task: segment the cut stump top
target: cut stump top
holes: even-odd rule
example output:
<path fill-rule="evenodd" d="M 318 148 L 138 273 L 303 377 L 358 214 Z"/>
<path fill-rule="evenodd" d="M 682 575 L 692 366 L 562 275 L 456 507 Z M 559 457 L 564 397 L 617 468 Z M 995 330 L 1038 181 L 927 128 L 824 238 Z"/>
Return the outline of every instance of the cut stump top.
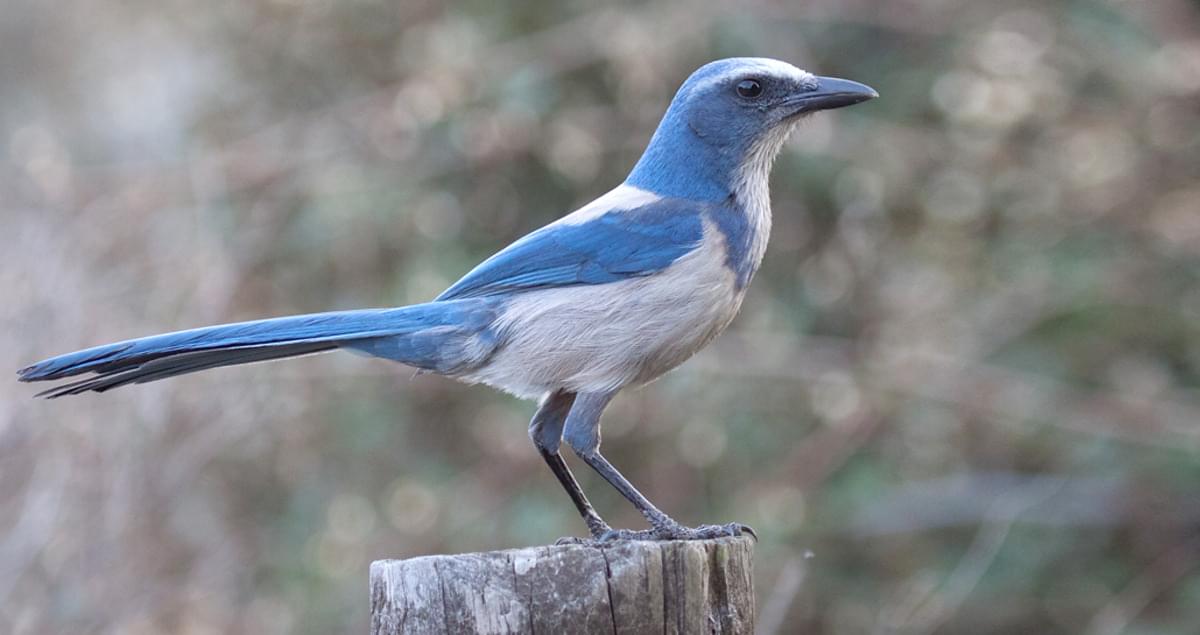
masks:
<path fill-rule="evenodd" d="M 699 541 L 630 541 L 601 546 L 583 545 L 555 545 L 481 553 L 430 556 L 373 562 L 370 571 L 372 634 L 429 633 L 724 633 L 751 634 L 754 625 L 753 540 L 745 536 Z"/>

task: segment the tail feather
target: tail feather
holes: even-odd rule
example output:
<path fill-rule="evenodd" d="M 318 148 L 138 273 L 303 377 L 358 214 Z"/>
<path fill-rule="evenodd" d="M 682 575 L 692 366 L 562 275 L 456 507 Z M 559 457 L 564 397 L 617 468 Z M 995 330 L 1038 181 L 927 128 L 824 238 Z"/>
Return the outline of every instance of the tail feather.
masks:
<path fill-rule="evenodd" d="M 432 370 L 444 371 L 479 362 L 491 352 L 492 339 L 486 332 L 494 316 L 491 305 L 481 299 L 431 303 L 391 309 L 373 309 L 305 315 L 208 327 L 159 335 L 100 346 L 51 358 L 18 371 L 20 381 L 43 381 L 94 373 L 93 377 L 57 386 L 38 395 L 52 398 L 92 391 L 100 392 L 131 383 L 142 383 L 217 367 L 298 356 L 346 347 Z"/>
<path fill-rule="evenodd" d="M 325 342 L 259 346 L 242 349 L 224 349 L 175 354 L 168 357 L 161 358 L 124 370 L 113 370 L 85 379 L 60 385 L 38 393 L 36 397 L 56 398 L 69 395 L 81 394 L 88 391 L 101 392 L 128 384 L 149 382 L 217 367 L 280 359 L 337 349 L 337 345 Z"/>
<path fill-rule="evenodd" d="M 112 372 L 134 367 L 157 358 L 194 351 L 268 345 L 304 341 L 325 341 L 353 337 L 368 337 L 392 333 L 403 321 L 404 309 L 377 309 L 304 315 L 215 326 L 170 333 L 99 346 L 45 360 L 18 371 L 21 381 L 52 380 L 88 372 Z"/>

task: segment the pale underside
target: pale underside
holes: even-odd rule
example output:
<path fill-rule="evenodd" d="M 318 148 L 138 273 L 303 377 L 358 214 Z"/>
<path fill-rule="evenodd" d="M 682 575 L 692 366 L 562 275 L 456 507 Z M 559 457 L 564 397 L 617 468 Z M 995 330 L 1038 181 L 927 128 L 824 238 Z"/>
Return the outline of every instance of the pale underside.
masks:
<path fill-rule="evenodd" d="M 488 384 L 522 397 L 535 398 L 555 389 L 576 392 L 602 392 L 649 382 L 683 362 L 719 334 L 736 315 L 744 294 L 737 287 L 735 274 L 727 267 L 724 237 L 714 227 L 706 225 L 702 245 L 657 274 L 601 285 L 584 285 L 527 292 L 513 298 L 494 326 L 503 343 L 486 365 L 461 377 L 467 381 Z"/>

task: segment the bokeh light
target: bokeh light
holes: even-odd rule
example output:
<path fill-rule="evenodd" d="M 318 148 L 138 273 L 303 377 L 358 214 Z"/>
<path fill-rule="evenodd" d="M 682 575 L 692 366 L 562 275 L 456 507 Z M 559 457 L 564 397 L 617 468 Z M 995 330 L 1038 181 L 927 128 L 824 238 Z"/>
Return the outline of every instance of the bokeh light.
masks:
<path fill-rule="evenodd" d="M 604 419 L 605 453 L 656 503 L 686 523 L 744 521 L 758 529 L 759 619 L 777 633 L 1200 633 L 1200 59 L 1200 8 L 1187 0 L 1039 2 L 1020 0 L 771 3 L 659 2 L 602 7 L 580 2 L 466 4 L 249 0 L 192 3 L 13 0 L 0 17 L 0 290 L 0 348 L 11 369 L 47 356 L 118 339 L 246 318 L 427 301 L 497 248 L 613 187 L 628 172 L 679 82 L 705 60 L 759 54 L 873 85 L 881 99 L 807 120 L 786 147 L 773 172 L 774 229 L 769 252 L 730 331 L 672 375 L 617 398 Z M 31 387 L 0 381 L 0 633 L 333 633 L 367 628 L 366 568 L 373 559 L 546 544 L 584 527 L 525 435 L 532 404 L 367 358 L 338 354 L 220 371 L 51 403 L 30 399 Z M 637 514 L 588 469 L 567 457 L 595 504 L 614 525 L 642 527 Z"/>

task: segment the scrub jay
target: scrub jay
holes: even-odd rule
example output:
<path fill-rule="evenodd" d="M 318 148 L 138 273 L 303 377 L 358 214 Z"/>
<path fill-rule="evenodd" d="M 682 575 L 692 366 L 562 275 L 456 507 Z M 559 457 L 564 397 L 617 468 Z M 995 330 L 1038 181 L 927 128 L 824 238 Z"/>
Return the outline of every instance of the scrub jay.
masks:
<path fill-rule="evenodd" d="M 528 430 L 534 445 L 567 492 L 595 539 L 701 539 L 750 531 L 738 523 L 684 527 L 655 507 L 600 454 L 600 416 L 619 390 L 648 383 L 682 363 L 723 331 L 735 316 L 766 249 L 771 221 L 768 180 L 771 165 L 797 123 L 810 112 L 852 105 L 878 96 L 871 87 L 847 80 L 816 76 L 781 61 L 759 58 L 733 58 L 712 62 L 698 69 L 680 87 L 645 151 L 624 183 L 576 211 L 530 233 L 481 263 L 431 302 L 404 307 L 320 313 L 207 327 L 109 344 L 51 358 L 18 371 L 21 382 L 89 375 L 40 393 L 51 398 L 157 380 L 216 367 L 297 356 L 341 348 L 380 357 L 470 383 L 484 383 L 521 397 L 541 400 Z M 558 451 L 564 438 L 577 455 L 638 508 L 652 527 L 644 531 L 614 530 L 593 509 Z"/>

